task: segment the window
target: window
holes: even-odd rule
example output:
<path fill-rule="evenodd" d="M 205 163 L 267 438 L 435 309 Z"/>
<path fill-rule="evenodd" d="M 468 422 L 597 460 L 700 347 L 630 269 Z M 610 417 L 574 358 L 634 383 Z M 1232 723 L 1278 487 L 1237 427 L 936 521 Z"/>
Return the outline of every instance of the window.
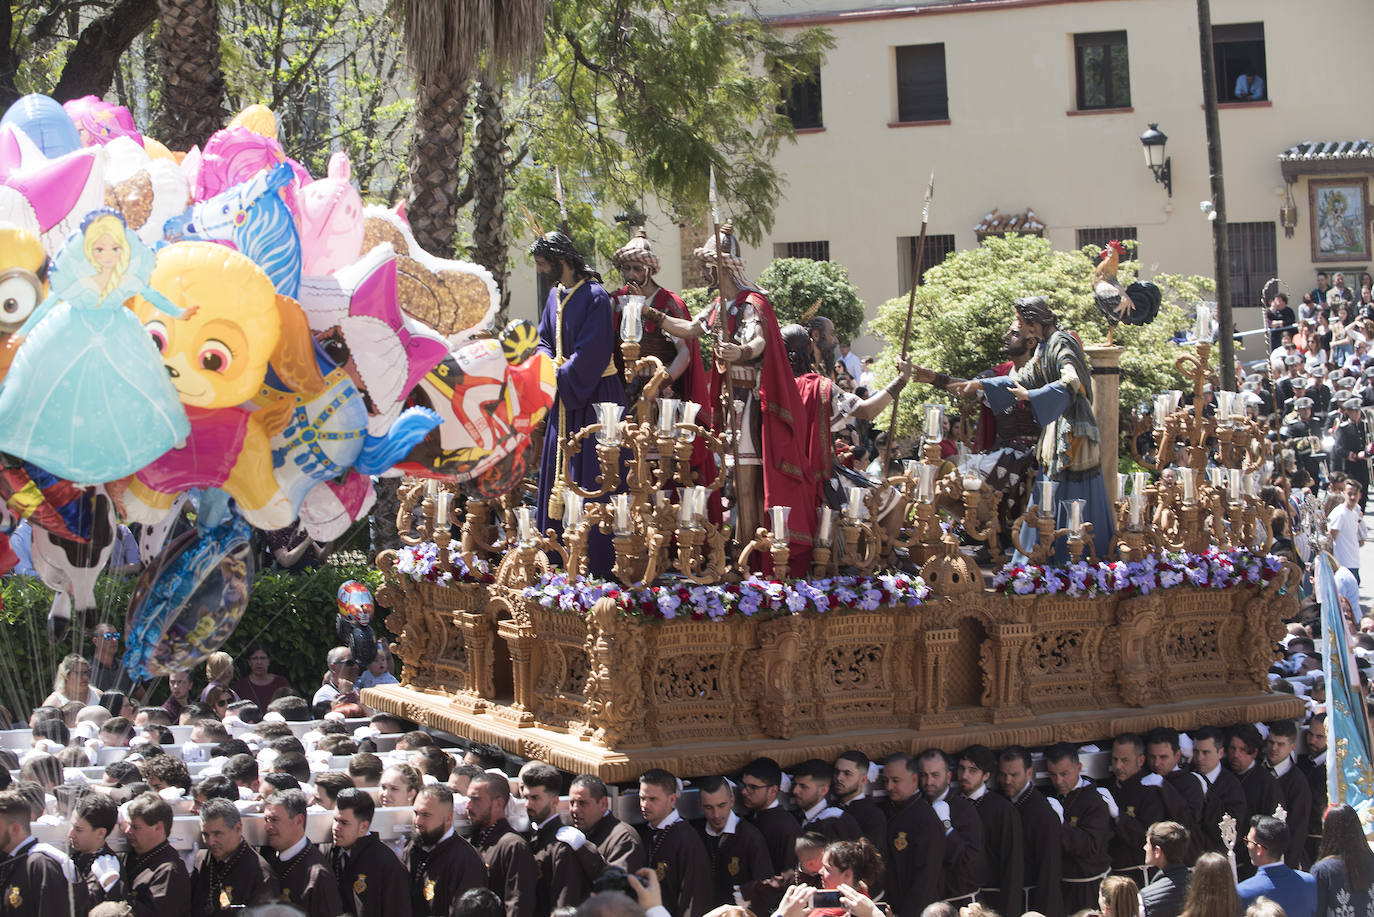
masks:
<path fill-rule="evenodd" d="M 1250 102 L 1267 100 L 1268 93 L 1263 22 L 1213 26 L 1213 49 L 1218 98 L 1220 102 Z"/>
<path fill-rule="evenodd" d="M 949 254 L 955 251 L 955 238 L 953 234 L 927 236 L 924 243 L 924 252 L 921 262 L 921 272 L 916 284 L 923 283 L 925 274 L 931 267 L 941 264 Z M 899 295 L 910 290 L 912 285 L 911 274 L 917 236 L 904 236 L 897 239 L 898 255 L 898 287 Z"/>
<path fill-rule="evenodd" d="M 1125 108 L 1131 105 L 1126 31 L 1078 34 L 1074 36 L 1076 61 L 1077 89 L 1077 109 L 1082 110 Z"/>
<path fill-rule="evenodd" d="M 1138 240 L 1138 227 L 1119 226 L 1112 227 L 1081 229 L 1077 230 L 1077 247 L 1080 249 L 1088 245 L 1094 245 L 1101 249 L 1105 249 L 1110 240 Z M 1131 260 L 1139 260 L 1139 251 L 1138 247 L 1129 253 Z"/>
<path fill-rule="evenodd" d="M 949 117 L 944 43 L 896 47 L 896 58 L 898 109 L 897 122 L 946 121 Z"/>
<path fill-rule="evenodd" d="M 809 77 L 799 78 L 793 73 L 790 80 L 780 67 L 774 67 L 775 77 L 779 79 L 782 93 L 782 101 L 778 108 L 779 113 L 787 116 L 795 130 L 823 128 L 821 101 L 821 70 L 819 60 L 812 63 Z"/>
<path fill-rule="evenodd" d="M 811 241 L 778 243 L 774 244 L 774 258 L 798 258 L 819 261 L 830 261 L 829 241 L 820 241 Z"/>
<path fill-rule="evenodd" d="M 1227 235 L 1230 267 L 1229 276 L 1232 309 L 1259 307 L 1264 284 L 1277 275 L 1276 240 L 1275 222 L 1256 222 L 1252 223 L 1227 223 Z"/>

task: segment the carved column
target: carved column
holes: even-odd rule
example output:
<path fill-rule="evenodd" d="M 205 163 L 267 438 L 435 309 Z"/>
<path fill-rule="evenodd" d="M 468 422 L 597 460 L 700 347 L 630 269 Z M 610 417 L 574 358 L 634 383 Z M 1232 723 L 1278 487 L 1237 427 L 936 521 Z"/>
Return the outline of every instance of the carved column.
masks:
<path fill-rule="evenodd" d="M 511 707 L 496 707 L 495 716 L 521 726 L 532 726 L 535 722 L 532 710 L 535 674 L 533 666 L 536 640 L 534 632 L 523 609 L 515 610 L 516 617 L 498 622 L 498 634 L 507 642 L 512 660 L 514 697 Z M 528 601 L 521 598 L 516 601 Z"/>
<path fill-rule="evenodd" d="M 1016 622 L 995 624 L 990 635 L 995 642 L 995 654 L 996 666 L 993 693 L 996 699 L 996 704 L 993 714 L 993 722 L 998 723 L 1028 719 L 1032 717 L 1025 695 L 1025 682 L 1022 672 L 1023 655 L 1034 631 L 1033 624 Z"/>
<path fill-rule="evenodd" d="M 452 701 L 455 706 L 467 713 L 480 713 L 486 709 L 488 701 L 493 700 L 495 693 L 493 671 L 493 638 L 491 626 L 486 613 L 460 612 L 454 614 L 455 622 L 464 643 L 467 661 L 466 681 Z"/>
<path fill-rule="evenodd" d="M 939 628 L 928 630 L 920 635 L 919 668 L 921 679 L 916 724 L 918 728 L 932 725 L 947 708 L 945 684 L 947 675 L 949 650 L 958 642 L 958 628 Z"/>
<path fill-rule="evenodd" d="M 643 623 L 638 621 L 627 622 L 617 616 L 614 600 L 602 599 L 595 604 L 586 618 L 587 631 L 588 676 L 584 691 L 587 729 L 581 731 L 595 742 L 606 747 L 643 744 L 647 736 L 646 711 L 648 707 L 644 685 L 644 676 L 648 663 Z"/>
<path fill-rule="evenodd" d="M 1092 364 L 1093 408 L 1100 433 L 1100 449 L 1104 482 L 1109 500 L 1117 500 L 1119 493 L 1117 484 L 1118 472 L 1119 428 L 1120 355 L 1124 352 L 1124 347 L 1096 344 L 1085 346 L 1085 351 Z"/>

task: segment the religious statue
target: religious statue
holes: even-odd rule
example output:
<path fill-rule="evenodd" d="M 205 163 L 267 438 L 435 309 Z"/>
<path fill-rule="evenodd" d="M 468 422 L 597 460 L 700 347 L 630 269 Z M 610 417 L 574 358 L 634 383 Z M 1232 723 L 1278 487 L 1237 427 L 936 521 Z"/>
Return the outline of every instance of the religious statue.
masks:
<path fill-rule="evenodd" d="M 1026 401 L 1041 432 L 1036 450 L 1042 480 L 1055 481 L 1053 511 L 1058 529 L 1068 527 L 1072 500 L 1085 500 L 1082 520 L 1093 524 L 1093 544 L 1098 556 L 1107 556 L 1114 532 L 1111 508 L 1101 471 L 1100 435 L 1093 411 L 1090 365 L 1078 336 L 1058 326 L 1058 319 L 1043 296 L 1015 299 L 1011 330 L 1037 343 L 1028 363 L 1006 375 L 952 384 L 949 390 L 965 398 L 982 394 L 992 411 L 1002 414 Z M 1063 564 L 1069 559 L 1066 541 L 1056 543 L 1052 561 Z"/>
<path fill-rule="evenodd" d="M 539 273 L 556 281 L 543 308 L 539 327 L 540 349 L 550 354 L 556 363 L 557 392 L 548 418 L 543 445 L 536 517 L 540 532 L 562 529 L 562 506 L 568 475 L 586 490 L 597 490 L 596 478 L 600 469 L 594 437 L 585 438 L 577 455 L 566 456 L 567 436 L 596 422 L 596 403 L 625 403 L 625 388 L 614 362 L 617 339 L 613 307 L 598 275 L 587 268 L 583 258 L 565 233 L 550 231 L 529 248 Z M 610 577 L 614 558 L 609 536 L 592 531 L 587 542 L 588 569 L 594 576 Z"/>
<path fill-rule="evenodd" d="M 712 305 L 693 320 L 676 319 L 655 308 L 646 308 L 645 314 L 668 334 L 694 340 L 709 332 L 715 335 L 710 390 L 712 404 L 720 402 L 723 387 L 735 407 L 733 420 L 720 411 L 717 425 L 738 432 L 733 468 L 736 542 L 741 545 L 751 540 L 767 506 L 785 506 L 800 510 L 789 516 L 788 539 L 793 558 L 810 553 L 817 514 L 812 496 L 816 482 L 797 425 L 803 409 L 768 295 L 746 279 L 739 244 L 729 223 L 721 228 L 719 252 L 714 236 L 694 253 L 703 266 L 706 283 L 720 293 Z"/>

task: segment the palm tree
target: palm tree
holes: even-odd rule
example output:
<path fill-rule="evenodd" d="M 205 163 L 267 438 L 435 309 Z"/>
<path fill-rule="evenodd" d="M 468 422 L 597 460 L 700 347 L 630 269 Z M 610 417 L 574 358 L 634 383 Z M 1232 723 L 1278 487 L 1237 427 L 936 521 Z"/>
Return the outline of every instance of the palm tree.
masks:
<path fill-rule="evenodd" d="M 155 54 L 161 74 L 162 106 L 152 134 L 173 150 L 188 150 L 191 146 L 204 143 L 226 121 L 224 76 L 221 68 L 218 0 L 161 0 L 157 18 L 158 27 L 154 39 Z"/>
<path fill-rule="evenodd" d="M 462 204 L 456 170 L 464 149 L 470 82 L 479 72 L 489 78 L 527 63 L 541 47 L 547 0 L 403 0 L 401 7 L 404 37 L 416 87 L 415 135 L 410 158 L 411 200 L 407 211 L 417 241 L 428 250 L 444 257 L 452 252 L 458 212 Z"/>

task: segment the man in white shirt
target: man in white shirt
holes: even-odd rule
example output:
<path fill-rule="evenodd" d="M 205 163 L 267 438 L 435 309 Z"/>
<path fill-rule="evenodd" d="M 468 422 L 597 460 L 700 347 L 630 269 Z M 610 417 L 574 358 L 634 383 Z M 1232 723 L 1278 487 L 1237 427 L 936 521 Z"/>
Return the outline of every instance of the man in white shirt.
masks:
<path fill-rule="evenodd" d="M 1344 491 L 1344 502 L 1332 510 L 1328 517 L 1328 531 L 1332 538 L 1332 553 L 1336 561 L 1351 572 L 1358 584 L 1360 578 L 1359 563 L 1360 549 L 1367 536 L 1365 524 L 1359 508 L 1360 488 L 1356 482 L 1347 480 Z"/>
<path fill-rule="evenodd" d="M 844 365 L 851 377 L 857 385 L 862 375 L 863 369 L 861 361 L 857 354 L 853 353 L 849 341 L 841 341 L 839 346 L 840 354 L 840 360 Z"/>

